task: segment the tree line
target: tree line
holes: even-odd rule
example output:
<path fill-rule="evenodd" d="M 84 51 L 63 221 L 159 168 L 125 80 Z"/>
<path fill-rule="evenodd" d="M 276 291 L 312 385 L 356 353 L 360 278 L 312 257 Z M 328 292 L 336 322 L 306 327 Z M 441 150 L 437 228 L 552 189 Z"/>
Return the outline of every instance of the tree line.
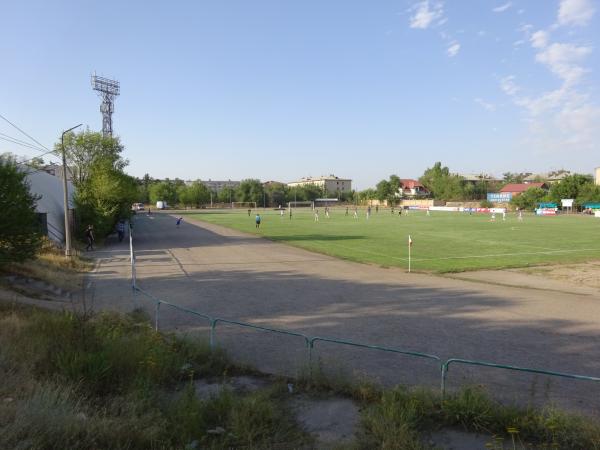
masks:
<path fill-rule="evenodd" d="M 452 173 L 447 166 L 443 166 L 441 162 L 437 162 L 431 167 L 426 169 L 423 174 L 418 180 L 430 193 L 425 197 L 443 201 L 481 201 L 486 204 L 487 193 L 500 191 L 506 184 L 517 183 L 523 183 L 525 178 L 532 173 L 520 173 L 504 172 L 502 180 L 494 180 L 482 174 L 475 183 L 457 174 Z M 600 202 L 600 186 L 595 185 L 590 175 L 573 174 L 563 178 L 560 183 L 551 184 L 549 191 L 539 188 L 531 188 L 520 195 L 514 197 L 512 201 L 514 206 L 524 209 L 532 209 L 540 202 L 551 202 L 560 203 L 560 199 L 571 198 L 575 199 L 575 205 L 580 206 L 588 202 Z M 392 204 L 401 199 L 399 192 L 401 179 L 396 175 L 390 175 L 388 179 L 384 179 L 377 183 L 374 189 L 367 189 L 356 194 L 359 199 L 376 199 L 382 201 L 387 201 Z M 545 181 L 540 178 L 533 181 Z M 557 175 L 565 171 L 558 171 Z"/>
<path fill-rule="evenodd" d="M 198 207 L 208 204 L 229 204 L 233 202 L 256 202 L 257 206 L 273 207 L 284 206 L 291 201 L 310 201 L 329 196 L 320 187 L 313 185 L 290 187 L 282 183 L 273 182 L 266 184 L 257 179 L 243 179 L 237 187 L 225 187 L 219 191 L 211 191 L 200 179 L 188 184 L 180 179 L 153 180 L 147 173 L 143 178 L 137 180 L 139 191 L 138 201 L 147 204 L 154 204 L 158 201 L 166 201 L 168 205 L 179 205 L 189 207 Z M 340 199 L 352 201 L 354 193 L 340 193 Z"/>

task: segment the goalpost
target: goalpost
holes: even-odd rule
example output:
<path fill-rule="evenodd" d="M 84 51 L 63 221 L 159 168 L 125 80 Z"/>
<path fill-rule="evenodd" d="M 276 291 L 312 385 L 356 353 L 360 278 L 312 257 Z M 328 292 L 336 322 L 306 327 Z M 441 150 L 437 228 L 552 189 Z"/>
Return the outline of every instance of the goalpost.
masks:
<path fill-rule="evenodd" d="M 312 201 L 291 201 L 289 202 L 288 203 L 288 209 L 291 208 L 309 208 L 313 210 L 314 210 L 314 202 Z"/>
<path fill-rule="evenodd" d="M 257 207 L 257 203 L 255 202 L 231 202 L 231 208 L 234 209 L 256 209 Z"/>

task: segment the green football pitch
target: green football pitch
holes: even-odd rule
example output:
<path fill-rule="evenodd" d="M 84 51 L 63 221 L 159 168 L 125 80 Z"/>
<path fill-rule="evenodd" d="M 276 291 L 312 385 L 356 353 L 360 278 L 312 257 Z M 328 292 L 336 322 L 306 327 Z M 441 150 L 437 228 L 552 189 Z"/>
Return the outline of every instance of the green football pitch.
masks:
<path fill-rule="evenodd" d="M 352 208 L 345 216 L 345 209 L 332 209 L 328 220 L 320 208 L 319 221 L 315 222 L 313 212 L 307 209 L 296 209 L 291 220 L 286 213 L 282 218 L 277 211 L 259 209 L 262 220 L 261 229 L 255 229 L 255 211 L 249 217 L 246 210 L 210 211 L 189 214 L 190 218 L 197 219 L 265 237 L 309 250 L 356 261 L 408 268 L 408 236 L 412 236 L 411 263 L 413 270 L 444 272 L 515 267 L 553 263 L 569 263 L 600 259 L 600 220 L 591 216 L 571 215 L 538 217 L 527 213 L 520 222 L 514 213 L 507 215 L 505 222 L 499 213 L 493 223 L 489 214 L 473 214 L 454 212 L 432 212 L 428 217 L 425 212 L 415 211 L 400 216 L 383 209 L 376 214 L 374 210 L 368 221 L 364 210 L 360 210 L 358 219 L 353 218 Z"/>

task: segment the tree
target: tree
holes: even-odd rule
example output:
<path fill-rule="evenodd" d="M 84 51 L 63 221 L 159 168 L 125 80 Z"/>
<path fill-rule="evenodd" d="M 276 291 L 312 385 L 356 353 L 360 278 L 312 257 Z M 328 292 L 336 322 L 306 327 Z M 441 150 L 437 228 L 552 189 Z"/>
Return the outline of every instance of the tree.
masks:
<path fill-rule="evenodd" d="M 152 184 L 149 189 L 149 195 L 151 203 L 155 203 L 158 201 L 166 201 L 168 205 L 175 205 L 178 200 L 177 189 L 177 185 L 172 180 L 167 179 L 164 181 L 162 181 Z"/>
<path fill-rule="evenodd" d="M 520 209 L 532 210 L 536 208 L 538 203 L 542 202 L 546 199 L 547 193 L 542 189 L 538 187 L 531 187 L 519 195 L 512 197 L 511 204 Z"/>
<path fill-rule="evenodd" d="M 120 142 L 118 137 L 104 136 L 98 132 L 93 132 L 87 129 L 78 133 L 71 132 L 64 135 L 64 146 L 66 158 L 69 167 L 73 169 L 73 183 L 77 187 L 84 182 L 89 177 L 92 166 L 97 159 L 111 162 L 115 170 L 123 170 L 128 163 L 126 160 L 122 159 L 121 154 L 124 149 Z M 62 155 L 62 149 L 61 142 L 55 143 L 55 151 L 58 155 Z"/>
<path fill-rule="evenodd" d="M 193 206 L 198 207 L 202 204 L 210 202 L 210 192 L 206 186 L 202 183 L 198 181 L 194 181 L 191 185 L 187 186 L 185 185 L 179 186 L 177 190 L 179 202 L 187 206 Z"/>
<path fill-rule="evenodd" d="M 35 210 L 37 198 L 31 194 L 26 179 L 26 173 L 19 170 L 14 160 L 2 155 L 0 159 L 0 211 L 2 211 L 2 220 L 0 220 L 0 265 L 12 262 L 22 262 L 28 259 L 34 258 L 41 245 L 41 235 Z"/>
<path fill-rule="evenodd" d="M 388 199 L 392 194 L 392 186 L 391 186 L 389 181 L 385 180 L 381 180 L 376 186 L 376 198 L 380 201 L 382 202 Z"/>
<path fill-rule="evenodd" d="M 503 186 L 509 184 L 519 184 L 523 183 L 524 179 L 532 173 L 528 172 L 524 172 L 518 173 L 506 172 L 504 173 L 503 174 Z"/>
<path fill-rule="evenodd" d="M 375 198 L 381 202 L 386 201 L 393 202 L 396 198 L 396 194 L 400 186 L 400 178 L 396 175 L 390 175 L 388 180 L 381 180 L 376 186 L 376 191 Z"/>
<path fill-rule="evenodd" d="M 150 203 L 150 192 L 149 194 L 150 187 L 153 181 L 151 177 L 146 173 L 142 179 L 137 179 L 138 187 L 138 202 L 145 203 L 145 204 Z"/>
<path fill-rule="evenodd" d="M 218 193 L 217 198 L 220 203 L 229 203 L 237 200 L 236 194 L 236 190 L 231 187 L 225 187 L 219 192 Z"/>
<path fill-rule="evenodd" d="M 442 167 L 441 162 L 436 162 L 432 168 L 428 168 L 420 178 L 419 180 L 430 192 L 434 198 L 442 200 L 458 200 L 462 199 L 464 195 L 463 186 L 463 178 L 457 175 L 451 174 L 448 167 Z"/>
<path fill-rule="evenodd" d="M 137 200 L 138 192 L 136 180 L 115 167 L 113 158 L 97 158 L 89 168 L 85 179 L 79 185 L 74 199 L 77 211 L 84 225 L 93 224 L 97 235 L 105 236 L 112 232 L 118 220 L 127 217 L 130 213 L 131 205 Z"/>
<path fill-rule="evenodd" d="M 246 179 L 242 180 L 236 191 L 237 195 L 238 201 L 243 202 L 255 202 L 262 205 L 264 199 L 263 194 L 264 192 L 262 183 L 257 179 Z"/>
<path fill-rule="evenodd" d="M 589 202 L 600 203 L 600 186 L 590 183 L 581 187 L 576 198 L 576 202 L 579 206 Z"/>
<path fill-rule="evenodd" d="M 266 185 L 264 189 L 266 196 L 267 201 L 267 205 L 273 207 L 281 205 L 283 206 L 286 202 L 287 188 L 283 183 L 277 183 L 273 182 Z"/>
<path fill-rule="evenodd" d="M 560 204 L 561 199 L 577 199 L 586 189 L 586 185 L 593 185 L 593 180 L 591 176 L 578 174 L 574 174 L 565 177 L 559 182 L 551 185 L 548 197 L 552 201 Z"/>

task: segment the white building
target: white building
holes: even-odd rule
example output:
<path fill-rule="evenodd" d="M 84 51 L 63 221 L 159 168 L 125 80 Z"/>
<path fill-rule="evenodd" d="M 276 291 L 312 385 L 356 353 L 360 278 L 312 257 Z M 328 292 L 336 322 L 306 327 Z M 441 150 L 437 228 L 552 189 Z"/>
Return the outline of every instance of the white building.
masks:
<path fill-rule="evenodd" d="M 210 190 L 219 193 L 226 188 L 236 189 L 240 185 L 241 181 L 234 181 L 230 180 L 224 181 L 213 180 L 209 179 L 210 180 L 198 180 L 202 183 Z M 186 181 L 186 184 L 191 184 L 192 182 Z"/>
<path fill-rule="evenodd" d="M 39 171 L 25 167 L 21 170 L 27 171 L 26 181 L 29 185 L 31 194 L 39 197 L 36 203 L 36 210 L 44 231 L 50 239 L 60 244 L 64 244 L 65 239 L 63 195 L 63 179 L 41 170 Z M 69 197 L 69 209 L 73 210 L 73 196 L 75 191 L 72 182 L 67 182 Z"/>
<path fill-rule="evenodd" d="M 291 182 L 287 184 L 290 187 L 313 185 L 322 189 L 324 193 L 331 195 L 337 195 L 343 193 L 351 192 L 351 179 L 345 179 L 337 177 L 332 174 L 328 176 L 314 177 L 305 177 L 297 181 Z"/>

